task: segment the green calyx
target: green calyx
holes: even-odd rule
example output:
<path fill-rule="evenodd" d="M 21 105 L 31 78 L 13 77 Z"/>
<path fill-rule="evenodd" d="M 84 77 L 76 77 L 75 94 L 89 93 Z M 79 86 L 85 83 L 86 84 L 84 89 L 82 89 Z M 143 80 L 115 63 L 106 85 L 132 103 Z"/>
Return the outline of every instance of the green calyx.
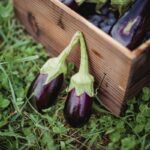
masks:
<path fill-rule="evenodd" d="M 70 53 L 73 48 L 79 43 L 80 32 L 76 32 L 68 46 L 61 52 L 59 56 L 54 58 L 50 58 L 43 66 L 40 70 L 40 73 L 43 74 L 48 74 L 45 84 L 49 83 L 51 81 L 61 74 L 64 74 L 65 75 L 67 71 L 66 59 Z"/>
<path fill-rule="evenodd" d="M 69 91 L 72 91 L 70 90 L 75 89 L 78 96 L 79 96 L 85 92 L 90 96 L 93 97 L 94 95 L 94 77 L 89 73 L 88 64 L 88 60 L 87 51 L 84 39 L 82 33 L 80 33 L 80 42 L 81 58 L 79 72 L 72 76 L 69 87 Z"/>
<path fill-rule="evenodd" d="M 41 74 L 48 74 L 45 84 L 49 83 L 51 81 L 61 74 L 66 74 L 67 70 L 67 66 L 65 61 L 62 62 L 61 63 L 57 57 L 55 58 L 49 59 L 43 66 L 40 71 Z"/>
<path fill-rule="evenodd" d="M 104 6 L 107 1 L 108 0 L 99 0 L 96 4 L 96 11 L 97 13 L 101 13 L 100 9 Z M 92 1 L 93 0 L 91 0 L 91 1 Z"/>
<path fill-rule="evenodd" d="M 128 8 L 135 0 L 111 0 L 111 5 L 114 9 L 118 10 L 120 15 L 122 15 Z"/>
<path fill-rule="evenodd" d="M 128 8 L 135 0 L 110 0 L 110 3 L 113 9 L 118 10 L 118 11 L 120 15 L 121 16 Z M 105 5 L 108 0 L 74 0 L 76 1 L 78 5 L 80 5 L 85 2 L 92 3 L 96 3 L 96 10 L 99 14 L 100 12 L 100 8 L 101 8 Z"/>
<path fill-rule="evenodd" d="M 77 94 L 77 96 L 79 96 L 83 94 L 83 93 L 87 93 L 90 97 L 93 97 L 94 95 L 94 90 L 93 86 L 94 80 L 93 76 L 89 74 L 83 76 L 83 74 L 79 73 L 75 74 L 74 76 L 72 76 L 69 87 L 69 91 L 72 91 L 70 90 L 75 89 Z"/>

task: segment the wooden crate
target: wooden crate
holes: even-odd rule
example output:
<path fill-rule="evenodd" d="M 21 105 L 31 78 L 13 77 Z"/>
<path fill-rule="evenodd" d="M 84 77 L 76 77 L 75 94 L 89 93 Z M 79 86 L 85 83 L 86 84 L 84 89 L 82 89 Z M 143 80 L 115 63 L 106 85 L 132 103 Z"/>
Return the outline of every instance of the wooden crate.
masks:
<path fill-rule="evenodd" d="M 150 40 L 145 43 L 132 52 L 126 48 L 99 29 L 93 25 L 81 16 L 57 0 L 14 0 L 15 10 L 18 17 L 25 27 L 28 32 L 37 40 L 41 42 L 46 48 L 50 54 L 58 55 L 68 43 L 75 32 L 78 30 L 83 32 L 86 39 L 87 44 L 89 51 L 90 65 L 90 69 L 91 73 L 95 76 L 97 85 L 101 82 L 102 78 L 106 75 L 99 91 L 101 100 L 103 105 L 115 115 L 118 116 L 122 113 L 126 100 L 138 93 L 144 85 L 150 83 Z M 79 61 L 80 55 L 79 50 L 77 47 L 72 53 L 69 59 L 79 66 Z"/>

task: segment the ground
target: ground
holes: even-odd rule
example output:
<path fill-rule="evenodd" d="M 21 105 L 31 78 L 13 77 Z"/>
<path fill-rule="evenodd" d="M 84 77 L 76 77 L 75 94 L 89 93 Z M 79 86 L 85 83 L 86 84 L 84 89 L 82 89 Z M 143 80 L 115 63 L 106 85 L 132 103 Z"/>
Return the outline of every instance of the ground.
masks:
<path fill-rule="evenodd" d="M 56 105 L 47 110 L 45 114 L 41 115 L 31 106 L 26 97 L 28 89 L 43 63 L 48 59 L 48 57 L 42 45 L 34 41 L 26 32 L 14 15 L 11 1 L 7 2 L 7 0 L 0 0 L 0 150 L 53 150 L 57 149 L 66 150 L 116 150 L 150 150 L 150 87 L 144 87 L 137 97 L 134 97 L 128 101 L 128 106 L 124 116 L 119 118 L 114 117 L 111 113 L 106 110 L 96 101 L 94 103 L 93 112 L 89 122 L 82 128 L 75 129 L 70 127 L 64 120 L 63 111 L 64 103 L 67 95 L 66 88 L 69 83 L 69 79 L 74 70 L 74 64 L 68 64 L 68 73 L 65 81 L 66 85 L 63 89 L 58 98 Z"/>

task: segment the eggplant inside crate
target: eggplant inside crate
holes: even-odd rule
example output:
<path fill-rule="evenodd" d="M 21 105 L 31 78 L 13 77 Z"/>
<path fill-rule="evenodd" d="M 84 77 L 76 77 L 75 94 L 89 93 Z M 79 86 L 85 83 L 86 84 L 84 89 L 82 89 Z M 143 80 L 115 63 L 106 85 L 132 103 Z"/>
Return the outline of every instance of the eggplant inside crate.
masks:
<path fill-rule="evenodd" d="M 83 17 L 72 10 L 59 1 L 57 0 L 14 0 L 15 10 L 17 16 L 22 23 L 25 27 L 28 32 L 38 41 L 42 43 L 46 48 L 48 53 L 55 56 L 59 54 L 68 43 L 71 38 L 76 31 L 80 31 L 84 34 L 86 41 L 88 49 L 90 69 L 96 80 L 97 85 L 104 79 L 101 86 L 98 91 L 102 104 L 115 115 L 118 116 L 122 114 L 124 110 L 125 106 L 127 100 L 138 93 L 142 88 L 144 86 L 150 83 L 150 40 L 148 40 L 142 44 L 132 51 L 121 44 L 108 35 L 100 29 L 95 26 Z M 74 62 L 79 67 L 79 53 L 79 48 L 76 48 L 69 57 L 69 61 Z"/>

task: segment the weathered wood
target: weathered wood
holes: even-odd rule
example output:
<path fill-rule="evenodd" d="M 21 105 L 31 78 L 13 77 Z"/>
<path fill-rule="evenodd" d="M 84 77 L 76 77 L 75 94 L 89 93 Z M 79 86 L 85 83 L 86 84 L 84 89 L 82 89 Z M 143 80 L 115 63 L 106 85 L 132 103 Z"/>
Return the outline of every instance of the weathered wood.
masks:
<path fill-rule="evenodd" d="M 106 75 L 103 83 L 100 89 L 101 100 L 104 105 L 113 113 L 118 116 L 121 112 L 125 100 L 130 96 L 135 94 L 129 91 L 130 88 L 133 92 L 136 92 L 134 86 L 140 90 L 147 80 L 148 76 L 144 80 L 138 81 L 134 83 L 135 74 L 139 68 L 133 69 L 139 61 L 140 64 L 140 58 L 142 57 L 142 53 L 144 53 L 143 60 L 146 56 L 147 50 L 141 49 L 143 50 L 138 49 L 132 52 L 126 48 L 99 29 L 82 17 L 64 5 L 60 2 L 56 0 L 14 0 L 15 10 L 18 17 L 24 25 L 29 33 L 37 40 L 41 42 L 45 46 L 49 53 L 56 55 L 61 52 L 64 47 L 66 46 L 73 35 L 78 29 L 83 32 L 86 39 L 87 45 L 89 50 L 90 68 L 91 73 L 95 76 L 97 85 L 100 83 L 104 75 Z M 69 58 L 69 60 L 74 62 L 79 67 L 79 63 L 80 53 L 79 48 L 76 48 L 72 53 Z M 142 79 L 143 74 L 141 74 L 139 78 Z M 139 82 L 140 84 L 139 88 L 136 86 Z M 144 66 L 142 64 L 141 71 Z"/>
<path fill-rule="evenodd" d="M 127 94 L 126 92 L 128 98 L 133 96 L 132 92 L 133 93 L 136 94 L 140 91 L 143 86 L 144 85 L 148 85 L 150 82 L 150 40 L 149 40 L 143 44 L 135 50 L 134 50 L 132 54 L 134 58 L 132 60 L 132 66 L 130 74 L 130 76 L 128 84 L 128 89 Z"/>

